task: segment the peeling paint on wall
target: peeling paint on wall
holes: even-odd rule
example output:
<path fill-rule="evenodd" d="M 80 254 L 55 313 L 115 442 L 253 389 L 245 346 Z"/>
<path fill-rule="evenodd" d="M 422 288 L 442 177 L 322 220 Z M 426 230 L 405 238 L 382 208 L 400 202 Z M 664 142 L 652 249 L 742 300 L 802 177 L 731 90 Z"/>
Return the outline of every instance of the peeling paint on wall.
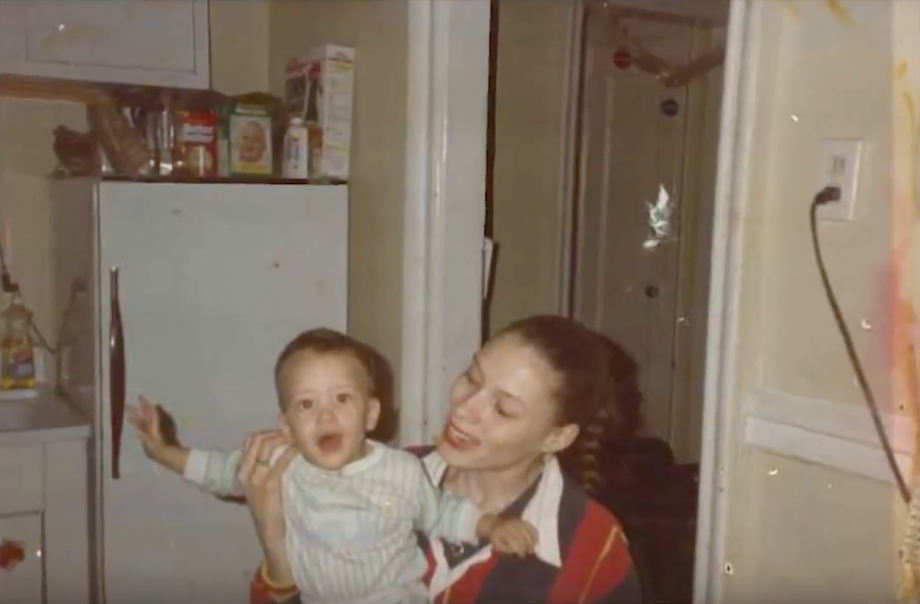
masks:
<path fill-rule="evenodd" d="M 920 368 L 917 356 L 919 327 L 917 308 L 920 301 L 918 278 L 920 249 L 917 235 L 920 228 L 920 199 L 918 195 L 918 178 L 920 171 L 920 133 L 917 116 L 917 98 L 920 93 L 920 79 L 917 72 L 918 65 L 905 59 L 898 59 L 893 69 L 892 174 L 893 194 L 892 204 L 893 270 L 890 294 L 893 308 L 891 327 L 892 363 L 891 372 L 898 409 L 908 417 L 912 425 L 911 443 L 900 443 L 901 449 L 908 445 L 912 453 L 909 480 L 912 490 L 920 486 Z M 912 57 L 918 55 L 914 29 L 903 24 L 916 20 L 916 7 L 909 3 L 900 3 L 894 13 L 894 38 L 897 55 Z M 900 596 L 916 601 L 920 585 L 911 556 L 902 565 Z M 908 523 L 905 536 L 913 542 L 912 525 Z M 895 529 L 904 532 L 905 528 Z"/>
<path fill-rule="evenodd" d="M 847 24 L 852 24 L 853 21 L 849 12 L 839 0 L 825 0 L 825 3 L 828 9 L 833 16 L 840 21 Z"/>

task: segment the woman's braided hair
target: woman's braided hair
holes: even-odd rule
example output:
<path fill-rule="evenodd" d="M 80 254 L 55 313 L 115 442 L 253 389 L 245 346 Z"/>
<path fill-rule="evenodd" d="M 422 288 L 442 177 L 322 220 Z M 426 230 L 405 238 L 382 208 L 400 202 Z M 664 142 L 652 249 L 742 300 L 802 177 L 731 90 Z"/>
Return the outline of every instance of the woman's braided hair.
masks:
<path fill-rule="evenodd" d="M 564 470 L 580 479 L 589 493 L 594 493 L 602 481 L 599 465 L 600 450 L 605 440 L 632 434 L 638 427 L 641 398 L 635 395 L 634 384 L 635 364 L 628 355 L 611 341 L 571 319 L 552 315 L 541 315 L 525 318 L 510 325 L 501 332 L 518 337 L 537 351 L 555 372 L 557 380 L 554 396 L 558 406 L 558 420 L 561 425 L 574 423 L 580 427 L 579 435 L 573 445 L 558 455 Z"/>

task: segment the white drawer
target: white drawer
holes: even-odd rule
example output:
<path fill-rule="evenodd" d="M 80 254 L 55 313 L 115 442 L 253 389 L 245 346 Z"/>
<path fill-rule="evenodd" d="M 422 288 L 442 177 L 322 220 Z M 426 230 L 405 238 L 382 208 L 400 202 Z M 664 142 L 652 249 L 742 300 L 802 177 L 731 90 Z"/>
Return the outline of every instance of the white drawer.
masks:
<path fill-rule="evenodd" d="M 39 511 L 43 509 L 44 453 L 43 446 L 30 445 L 28 446 L 12 446 L 0 447 L 0 515 L 21 512 Z"/>
<path fill-rule="evenodd" d="M 6 516 L 0 515 L 0 549 L 4 549 L 4 541 L 10 542 L 5 547 L 9 547 L 13 544 L 22 550 L 23 560 L 8 570 L 0 570 L 0 604 L 38 604 L 42 602 L 43 569 L 42 562 L 42 526 L 40 513 L 31 513 Z M 5 553 L 0 551 L 1 556 L 5 557 Z"/>

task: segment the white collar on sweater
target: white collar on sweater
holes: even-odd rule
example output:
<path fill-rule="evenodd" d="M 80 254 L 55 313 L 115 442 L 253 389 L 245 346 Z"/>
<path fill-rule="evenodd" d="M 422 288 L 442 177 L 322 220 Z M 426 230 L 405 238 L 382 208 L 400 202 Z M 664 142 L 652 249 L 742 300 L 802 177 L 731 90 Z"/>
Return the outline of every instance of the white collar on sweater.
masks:
<path fill-rule="evenodd" d="M 561 567 L 561 555 L 558 530 L 559 510 L 563 489 L 563 476 L 557 459 L 552 455 L 546 463 L 535 493 L 525 508 L 522 517 L 536 528 L 538 536 L 535 555 L 545 562 L 556 567 Z M 422 458 L 424 465 L 434 483 L 438 485 L 442 482 L 447 469 L 446 461 L 435 451 Z"/>

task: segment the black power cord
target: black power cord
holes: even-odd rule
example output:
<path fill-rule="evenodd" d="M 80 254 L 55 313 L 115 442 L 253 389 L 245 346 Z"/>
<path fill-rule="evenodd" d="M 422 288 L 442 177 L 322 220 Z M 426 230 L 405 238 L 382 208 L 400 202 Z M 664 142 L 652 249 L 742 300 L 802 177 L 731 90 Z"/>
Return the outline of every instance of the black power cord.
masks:
<path fill-rule="evenodd" d="M 823 188 L 815 197 L 810 207 L 810 223 L 814 252 L 824 288 L 835 319 L 843 339 L 847 354 L 856 374 L 857 380 L 868 407 L 888 463 L 897 483 L 901 495 L 905 502 L 911 502 L 911 492 L 899 467 L 891 444 L 882 421 L 878 405 L 866 376 L 850 333 L 829 279 L 823 258 L 817 229 L 817 211 L 820 206 L 839 201 L 841 196 L 841 188 L 832 186 Z"/>

